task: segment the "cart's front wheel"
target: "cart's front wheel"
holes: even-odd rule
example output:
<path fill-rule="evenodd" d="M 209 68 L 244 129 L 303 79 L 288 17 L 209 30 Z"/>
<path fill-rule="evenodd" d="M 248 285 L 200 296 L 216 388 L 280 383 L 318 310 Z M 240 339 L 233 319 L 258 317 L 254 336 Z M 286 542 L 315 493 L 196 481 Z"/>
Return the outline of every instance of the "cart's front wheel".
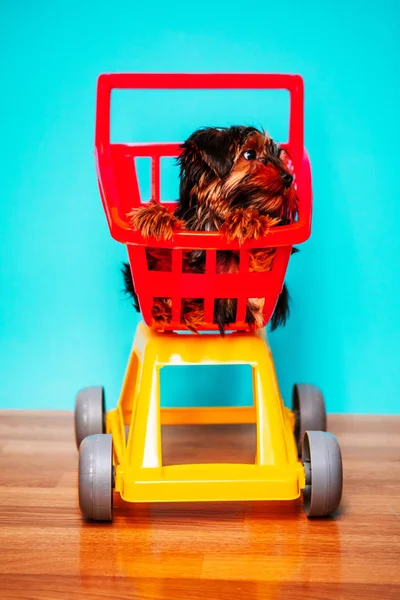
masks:
<path fill-rule="evenodd" d="M 306 431 L 304 438 L 302 460 L 306 475 L 306 486 L 303 491 L 304 507 L 307 517 L 322 517 L 330 515 L 338 508 L 341 499 L 343 480 L 341 451 L 336 437 L 331 433 L 320 431 Z"/>
<path fill-rule="evenodd" d="M 79 449 L 81 443 L 84 438 L 90 435 L 105 433 L 105 407 L 104 388 L 100 386 L 92 386 L 82 390 L 77 394 L 75 410 L 75 435 L 77 448 Z"/>
<path fill-rule="evenodd" d="M 326 431 L 326 411 L 324 399 L 322 393 L 318 387 L 308 384 L 297 384 L 293 386 L 292 401 L 292 407 L 295 417 L 295 426 L 294 433 L 298 450 L 298 455 L 301 456 L 302 452 L 302 446 L 305 432 L 313 430 L 318 431 Z"/>
<path fill-rule="evenodd" d="M 82 514 L 86 519 L 98 521 L 112 521 L 113 513 L 113 474 L 112 451 L 112 438 L 111 434 L 99 434 L 88 436 L 82 441 L 79 451 L 79 503 Z"/>

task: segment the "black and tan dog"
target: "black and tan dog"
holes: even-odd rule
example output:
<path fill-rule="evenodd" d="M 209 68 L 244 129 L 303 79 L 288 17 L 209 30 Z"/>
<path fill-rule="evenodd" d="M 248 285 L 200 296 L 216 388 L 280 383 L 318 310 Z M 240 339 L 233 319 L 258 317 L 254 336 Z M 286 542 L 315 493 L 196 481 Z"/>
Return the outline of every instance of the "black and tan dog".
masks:
<path fill-rule="evenodd" d="M 235 126 L 228 128 L 209 128 L 201 129 L 192 134 L 182 146 L 182 152 L 178 160 L 180 165 L 180 199 L 176 210 L 173 214 L 156 202 L 132 211 L 129 215 L 132 227 L 141 231 L 143 236 L 169 240 L 179 229 L 213 231 L 220 231 L 229 241 L 237 240 L 241 243 L 248 239 L 258 239 L 265 235 L 270 227 L 288 224 L 296 219 L 298 202 L 291 172 L 288 165 L 288 154 L 266 134 L 252 127 Z M 182 322 L 193 331 L 204 322 L 204 304 L 201 299 L 182 301 Z M 225 299 L 215 301 L 214 320 L 221 333 L 236 319 L 236 299 Z M 250 271 L 266 271 L 271 270 L 275 249 L 250 250 Z M 239 253 L 234 251 L 217 252 L 217 273 L 238 272 Z M 263 327 L 263 297 L 248 300 L 246 320 L 252 328 Z M 288 288 L 284 287 L 280 296 L 271 321 L 272 330 L 286 322 L 289 310 Z M 148 265 L 150 269 L 170 270 L 171 254 L 164 250 L 147 249 Z M 171 320 L 171 303 L 169 299 L 157 298 L 153 307 L 153 317 L 158 326 L 166 326 Z M 205 252 L 191 251 L 184 255 L 183 272 L 203 273 L 205 265 Z M 134 289 L 129 264 L 123 266 L 126 292 L 132 296 L 136 309 L 140 310 Z"/>

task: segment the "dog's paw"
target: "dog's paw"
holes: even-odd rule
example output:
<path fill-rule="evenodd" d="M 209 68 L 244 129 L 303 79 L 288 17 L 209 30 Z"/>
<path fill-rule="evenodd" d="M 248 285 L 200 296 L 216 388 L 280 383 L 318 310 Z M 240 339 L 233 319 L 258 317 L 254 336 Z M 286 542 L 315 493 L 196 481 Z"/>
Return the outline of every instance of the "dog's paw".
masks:
<path fill-rule="evenodd" d="M 240 244 L 249 239 L 258 239 L 263 236 L 268 232 L 269 228 L 277 224 L 280 221 L 264 215 L 259 215 L 258 210 L 238 209 L 228 215 L 223 226 L 221 228 L 221 232 L 227 237 L 228 241 L 238 240 Z"/>
<path fill-rule="evenodd" d="M 144 237 L 153 237 L 158 240 L 166 240 L 171 239 L 174 233 L 183 227 L 183 223 L 180 221 L 163 206 L 152 200 L 148 205 L 134 210 L 127 215 L 130 219 L 130 224 L 133 229 L 140 231 Z"/>
<path fill-rule="evenodd" d="M 172 317 L 172 303 L 171 299 L 167 298 L 155 298 L 154 303 L 152 307 L 151 312 L 153 320 L 153 326 L 156 328 L 163 328 L 167 326 L 171 321 Z"/>
<path fill-rule="evenodd" d="M 246 313 L 246 322 L 250 325 L 252 329 L 260 329 L 265 326 L 265 321 L 263 313 L 265 298 L 250 298 L 247 304 Z"/>

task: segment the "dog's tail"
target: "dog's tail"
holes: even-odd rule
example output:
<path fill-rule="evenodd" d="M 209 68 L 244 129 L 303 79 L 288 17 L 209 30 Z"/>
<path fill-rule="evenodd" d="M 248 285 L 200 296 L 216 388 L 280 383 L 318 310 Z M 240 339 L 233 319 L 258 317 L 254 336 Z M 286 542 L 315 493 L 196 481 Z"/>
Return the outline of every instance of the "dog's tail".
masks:
<path fill-rule="evenodd" d="M 279 327 L 285 325 L 290 313 L 290 296 L 286 285 L 284 285 L 281 293 L 278 299 L 271 321 L 271 331 L 273 331 Z"/>
<path fill-rule="evenodd" d="M 138 297 L 135 291 L 133 280 L 129 263 L 123 263 L 121 270 L 123 276 L 124 284 L 124 292 L 126 295 L 131 297 L 134 308 L 139 312 L 140 310 L 138 301 Z"/>
<path fill-rule="evenodd" d="M 271 331 L 273 331 L 280 326 L 284 326 L 286 322 L 290 315 L 290 303 L 291 299 L 287 288 L 285 284 L 278 299 L 276 307 L 271 320 Z M 293 246 L 291 254 L 295 254 L 299 252 L 299 249 Z"/>

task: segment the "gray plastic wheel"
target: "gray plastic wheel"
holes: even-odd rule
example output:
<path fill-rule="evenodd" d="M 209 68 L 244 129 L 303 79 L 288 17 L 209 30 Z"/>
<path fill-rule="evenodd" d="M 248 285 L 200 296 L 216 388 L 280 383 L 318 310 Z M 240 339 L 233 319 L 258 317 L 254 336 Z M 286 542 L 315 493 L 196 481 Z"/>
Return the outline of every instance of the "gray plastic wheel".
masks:
<path fill-rule="evenodd" d="M 98 434 L 86 437 L 81 443 L 79 451 L 79 503 L 82 514 L 86 519 L 98 521 L 112 521 L 113 511 L 113 474 L 112 451 L 112 438 L 111 434 Z"/>
<path fill-rule="evenodd" d="M 330 515 L 338 508 L 341 499 L 343 482 L 341 451 L 336 437 L 331 433 L 320 431 L 307 431 L 304 437 L 302 461 L 306 472 L 306 486 L 303 491 L 304 509 L 308 517 L 322 517 Z"/>
<path fill-rule="evenodd" d="M 294 433 L 298 450 L 298 455 L 301 456 L 302 452 L 302 447 L 305 431 L 326 431 L 326 420 L 327 422 L 325 403 L 322 393 L 318 387 L 308 384 L 297 384 L 293 386 L 292 399 L 292 409 L 295 415 L 295 426 Z"/>
<path fill-rule="evenodd" d="M 82 441 L 87 436 L 101 433 L 105 433 L 105 406 L 104 389 L 100 386 L 94 386 L 83 389 L 76 395 L 75 418 L 75 436 L 78 450 Z"/>

